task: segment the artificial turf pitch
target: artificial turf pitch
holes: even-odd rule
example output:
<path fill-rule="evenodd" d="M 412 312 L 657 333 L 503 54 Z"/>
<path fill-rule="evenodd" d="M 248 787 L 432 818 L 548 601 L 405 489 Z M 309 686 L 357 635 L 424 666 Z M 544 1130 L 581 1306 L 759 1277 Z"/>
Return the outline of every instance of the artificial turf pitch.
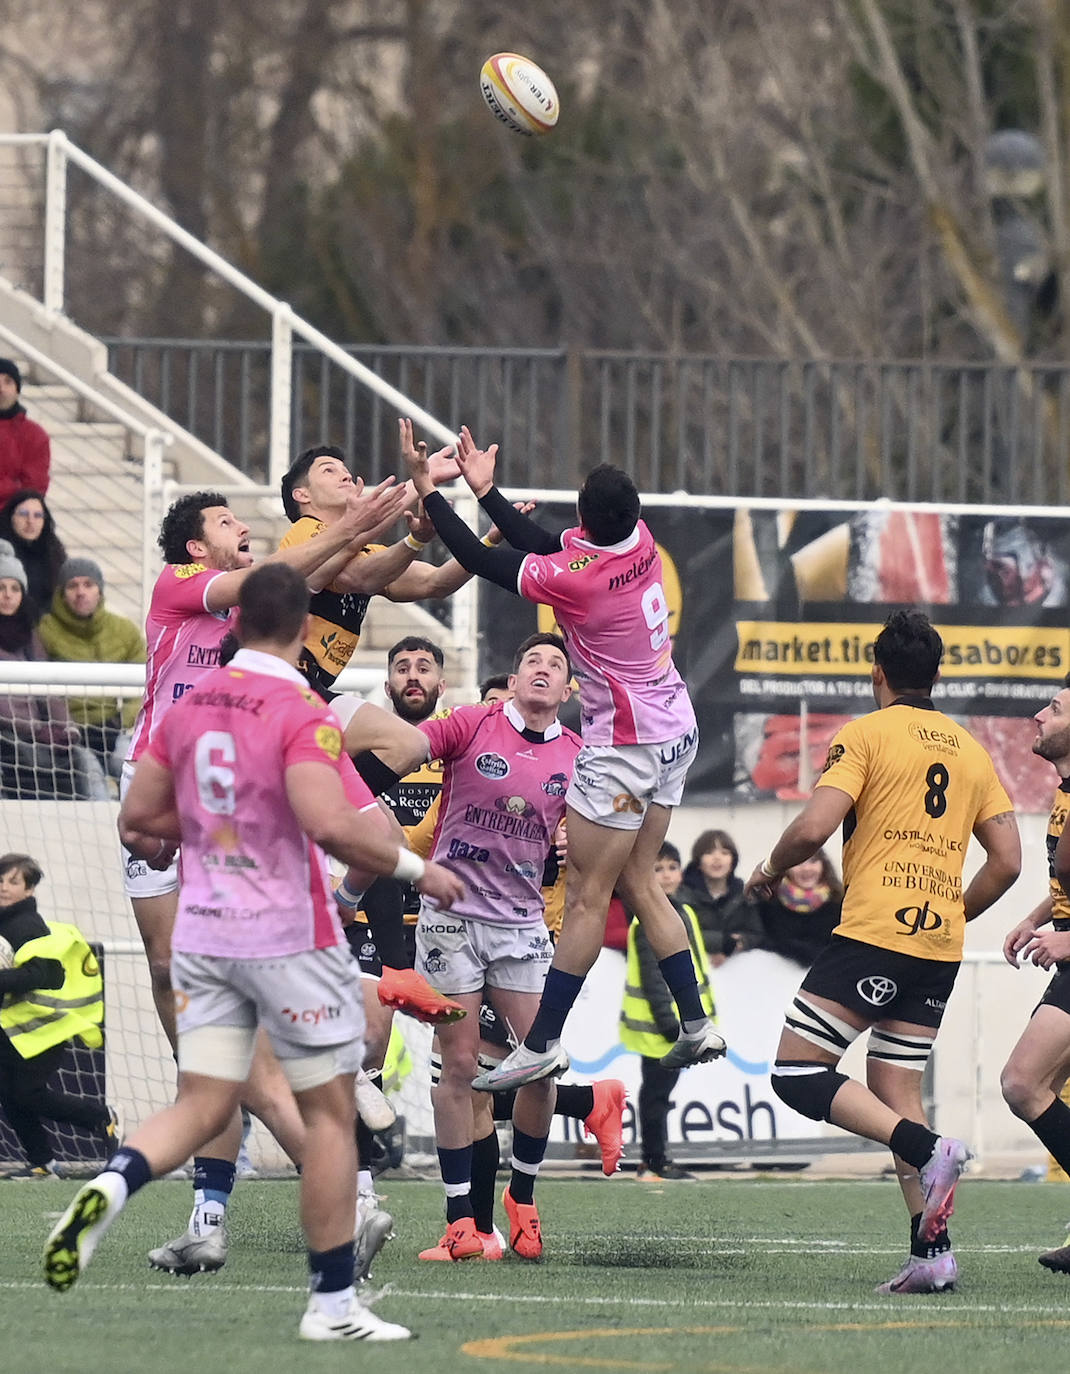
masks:
<path fill-rule="evenodd" d="M 1036 1254 L 1062 1242 L 1070 1216 L 1070 1186 L 964 1180 L 951 1228 L 962 1277 L 956 1293 L 903 1298 L 879 1297 L 872 1288 L 895 1273 L 906 1254 L 906 1220 L 895 1183 L 715 1176 L 709 1180 L 647 1185 L 626 1174 L 612 1180 L 541 1181 L 538 1193 L 546 1243 L 545 1262 L 421 1264 L 415 1254 L 442 1234 L 442 1189 L 433 1183 L 383 1179 L 379 1185 L 398 1231 L 375 1265 L 372 1288 L 387 1288 L 376 1310 L 418 1332 L 418 1343 L 316 1346 L 297 1341 L 296 1328 L 304 1303 L 305 1260 L 296 1220 L 296 1183 L 242 1181 L 231 1206 L 231 1257 L 221 1273 L 180 1280 L 149 1270 L 145 1252 L 182 1230 L 190 1204 L 190 1185 L 164 1181 L 141 1192 L 113 1228 L 80 1283 L 62 1296 L 44 1287 L 39 1261 L 44 1238 L 77 1186 L 71 1182 L 0 1182 L 0 1323 L 8 1367 L 16 1374 L 118 1374 L 158 1370 L 265 1374 L 295 1367 L 470 1374 L 551 1370 L 830 1374 L 939 1369 L 940 1374 L 1036 1373 L 1064 1369 L 1070 1324 L 1070 1280 L 1040 1268 Z"/>

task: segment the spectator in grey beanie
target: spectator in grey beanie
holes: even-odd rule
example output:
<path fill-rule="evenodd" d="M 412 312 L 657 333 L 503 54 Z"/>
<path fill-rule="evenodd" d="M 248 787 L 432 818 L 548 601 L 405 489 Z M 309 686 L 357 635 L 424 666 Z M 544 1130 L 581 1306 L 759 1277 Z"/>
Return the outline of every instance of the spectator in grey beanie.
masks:
<path fill-rule="evenodd" d="M 20 370 L 13 360 L 0 358 L 0 505 L 6 504 L 13 494 L 21 489 L 33 489 L 45 495 L 49 485 L 51 453 L 49 436 L 42 426 L 29 418 L 20 400 L 22 382 Z"/>
<path fill-rule="evenodd" d="M 71 662 L 139 663 L 145 662 L 145 641 L 139 629 L 130 619 L 106 609 L 104 602 L 104 579 L 100 565 L 90 558 L 77 556 L 66 559 L 59 569 L 57 583 L 48 613 L 42 617 L 38 631 L 50 659 Z M 69 703 L 72 718 L 81 729 L 85 744 L 96 753 L 107 772 L 119 777 L 130 733 L 141 698 L 120 699 L 113 696 L 74 696 Z"/>

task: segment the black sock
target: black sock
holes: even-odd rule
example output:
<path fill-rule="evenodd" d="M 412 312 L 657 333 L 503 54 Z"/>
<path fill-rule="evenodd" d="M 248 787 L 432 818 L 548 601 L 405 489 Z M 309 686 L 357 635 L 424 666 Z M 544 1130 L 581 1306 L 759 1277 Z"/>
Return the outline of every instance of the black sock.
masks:
<path fill-rule="evenodd" d="M 369 929 L 381 963 L 391 968 L 403 969 L 411 966 L 405 947 L 404 924 L 404 887 L 391 877 L 378 877 L 363 893 L 362 906 L 367 918 Z"/>
<path fill-rule="evenodd" d="M 356 1119 L 355 1130 L 358 1158 L 358 1167 L 362 1169 L 368 1169 L 372 1158 L 373 1148 L 373 1134 L 358 1113 Z"/>
<path fill-rule="evenodd" d="M 349 1241 L 328 1251 L 318 1252 L 308 1249 L 308 1261 L 310 1276 L 310 1289 L 314 1292 L 340 1292 L 354 1285 L 354 1241 Z"/>
<path fill-rule="evenodd" d="M 583 1121 L 590 1115 L 594 1107 L 594 1089 L 591 1085 L 569 1084 L 558 1086 L 554 1115 L 568 1117 Z"/>
<path fill-rule="evenodd" d="M 492 1130 L 486 1137 L 473 1143 L 472 1151 L 471 1200 L 477 1230 L 485 1235 L 492 1231 L 497 1171 L 500 1161 L 500 1148 L 497 1133 Z"/>
<path fill-rule="evenodd" d="M 950 1250 L 951 1246 L 949 1235 L 945 1226 L 929 1243 L 919 1239 L 918 1230 L 921 1217 L 921 1212 L 911 1217 L 911 1235 L 910 1254 L 915 1257 L 926 1259 L 932 1259 Z"/>
<path fill-rule="evenodd" d="M 1027 1123 L 1032 1131 L 1064 1170 L 1070 1172 L 1070 1108 L 1057 1097 L 1043 1113 L 1031 1122 Z"/>
<path fill-rule="evenodd" d="M 894 1153 L 919 1170 L 928 1162 L 939 1139 L 937 1135 L 922 1124 L 903 1118 L 894 1128 L 888 1144 Z"/>
<path fill-rule="evenodd" d="M 558 1084 L 554 1115 L 572 1118 L 582 1121 L 588 1117 L 594 1108 L 594 1090 L 590 1085 L 570 1084 Z M 493 1108 L 493 1120 L 498 1121 L 511 1121 L 517 1089 L 496 1091 L 492 1096 Z"/>

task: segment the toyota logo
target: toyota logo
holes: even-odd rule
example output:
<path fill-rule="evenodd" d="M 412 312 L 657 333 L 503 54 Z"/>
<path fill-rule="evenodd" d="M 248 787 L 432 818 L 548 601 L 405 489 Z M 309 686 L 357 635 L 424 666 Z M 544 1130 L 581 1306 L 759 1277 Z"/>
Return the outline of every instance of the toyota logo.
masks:
<path fill-rule="evenodd" d="M 898 992 L 897 984 L 889 978 L 878 976 L 869 976 L 860 980 L 856 986 L 859 995 L 867 1002 L 874 1006 L 879 1007 L 886 1005 L 896 997 Z"/>

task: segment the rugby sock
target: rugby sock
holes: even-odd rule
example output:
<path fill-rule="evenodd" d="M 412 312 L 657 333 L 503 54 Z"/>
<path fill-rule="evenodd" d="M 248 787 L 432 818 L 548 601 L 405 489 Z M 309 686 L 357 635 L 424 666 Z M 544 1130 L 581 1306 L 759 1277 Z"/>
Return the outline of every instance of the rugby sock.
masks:
<path fill-rule="evenodd" d="M 354 1294 L 355 1245 L 352 1240 L 330 1250 L 321 1252 L 308 1250 L 308 1261 L 310 1274 L 309 1289 L 315 1294 L 318 1306 L 330 1317 L 339 1318 L 345 1315 Z"/>
<path fill-rule="evenodd" d="M 893 1153 L 920 1170 L 929 1160 L 940 1138 L 923 1124 L 905 1119 L 900 1120 L 892 1132 L 888 1143 Z"/>
<path fill-rule="evenodd" d="M 688 1032 L 698 1029 L 708 1018 L 702 1004 L 690 950 L 682 950 L 658 961 L 658 966 L 676 1003 L 682 1028 Z"/>
<path fill-rule="evenodd" d="M 911 1236 L 910 1255 L 925 1259 L 932 1259 L 951 1249 L 951 1242 L 945 1225 L 930 1243 L 920 1240 L 918 1234 L 921 1212 L 911 1216 Z"/>
<path fill-rule="evenodd" d="M 437 1152 L 446 1195 L 446 1212 L 447 1222 L 451 1223 L 462 1218 L 474 1216 L 471 1194 L 471 1182 L 473 1155 L 472 1144 L 465 1147 L 450 1149 L 439 1147 Z"/>
<path fill-rule="evenodd" d="M 513 1139 L 513 1151 L 511 1159 L 512 1172 L 509 1191 L 514 1201 L 523 1205 L 533 1205 L 535 1183 L 546 1149 L 548 1137 L 536 1138 L 514 1128 Z"/>
<path fill-rule="evenodd" d="M 565 1021 L 582 988 L 584 980 L 583 976 L 571 974 L 551 966 L 547 974 L 539 1007 L 524 1043 L 528 1048 L 538 1053 L 545 1053 L 549 1042 L 560 1039 Z"/>
<path fill-rule="evenodd" d="M 570 1084 L 558 1084 L 556 1102 L 553 1114 L 583 1121 L 594 1110 L 594 1090 L 590 1085 Z M 495 1121 L 508 1121 L 512 1119 L 512 1112 L 517 1090 L 513 1089 L 495 1092 L 492 1096 L 493 1117 Z"/>
<path fill-rule="evenodd" d="M 152 1170 L 145 1156 L 139 1151 L 128 1146 L 122 1146 L 112 1157 L 103 1173 L 115 1175 L 121 1184 L 120 1190 L 119 1205 L 124 1205 L 127 1198 L 152 1180 Z"/>
<path fill-rule="evenodd" d="M 1048 1108 L 1032 1122 L 1028 1122 L 1028 1126 L 1066 1172 L 1070 1163 L 1070 1108 L 1057 1096 Z"/>
<path fill-rule="evenodd" d="M 398 969 L 411 968 L 411 961 L 406 953 L 404 931 L 404 890 L 402 884 L 389 877 L 379 877 L 364 891 L 362 904 L 380 961 L 383 965 Z"/>
<path fill-rule="evenodd" d="M 370 1169 L 360 1168 L 358 1172 L 358 1193 L 370 1193 L 374 1192 L 374 1180 Z"/>
<path fill-rule="evenodd" d="M 492 1231 L 497 1170 L 500 1162 L 500 1148 L 497 1133 L 492 1130 L 487 1136 L 474 1142 L 472 1147 L 471 1200 L 477 1231 L 487 1235 Z"/>
<path fill-rule="evenodd" d="M 364 1166 L 369 1165 L 372 1159 L 373 1141 L 373 1134 L 358 1114 L 355 1125 L 355 1133 L 359 1165 Z"/>
<path fill-rule="evenodd" d="M 194 1208 L 189 1221 L 189 1230 L 194 1236 L 199 1236 L 222 1223 L 234 1184 L 236 1172 L 235 1164 L 230 1160 L 194 1156 Z"/>

